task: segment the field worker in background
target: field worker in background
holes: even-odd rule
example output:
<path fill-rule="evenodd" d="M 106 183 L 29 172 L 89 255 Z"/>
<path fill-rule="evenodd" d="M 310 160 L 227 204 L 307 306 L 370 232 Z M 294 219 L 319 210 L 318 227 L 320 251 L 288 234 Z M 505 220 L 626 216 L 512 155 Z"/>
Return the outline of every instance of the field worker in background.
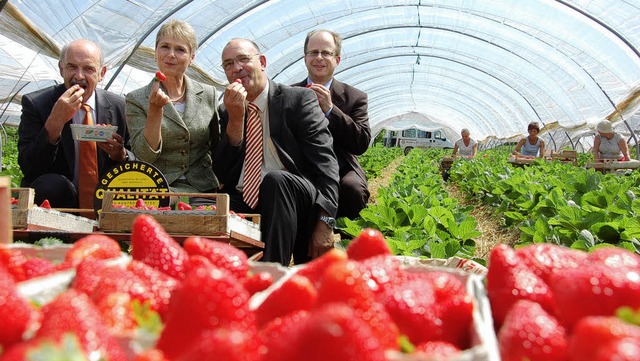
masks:
<path fill-rule="evenodd" d="M 455 142 L 454 147 L 452 153 L 452 157 L 455 157 L 458 152 L 460 156 L 466 158 L 474 158 L 477 154 L 477 148 L 478 144 L 476 140 L 470 138 L 470 131 L 465 128 L 461 130 L 461 138 Z"/>
<path fill-rule="evenodd" d="M 304 59 L 308 72 L 308 78 L 293 85 L 311 88 L 316 94 L 320 108 L 329 122 L 329 128 L 334 139 L 333 148 L 338 161 L 340 179 L 338 212 L 337 217 L 347 217 L 351 219 L 358 217 L 361 210 L 367 205 L 370 194 L 365 173 L 360 165 L 356 156 L 361 155 L 367 150 L 371 139 L 371 133 L 368 115 L 368 99 L 367 94 L 347 84 L 342 83 L 334 78 L 334 72 L 341 59 L 342 39 L 339 34 L 328 30 L 315 30 L 308 33 L 304 45 Z"/>
<path fill-rule="evenodd" d="M 529 135 L 526 137 L 521 139 L 516 146 L 513 152 L 514 155 L 520 155 L 520 151 L 522 151 L 521 155 L 532 158 L 539 157 L 544 157 L 544 151 L 545 146 L 544 142 L 538 135 L 540 131 L 540 127 L 537 122 L 533 122 L 528 125 L 528 131 Z"/>
<path fill-rule="evenodd" d="M 246 39 L 231 39 L 222 51 L 222 66 L 229 82 L 220 111 L 221 137 L 214 167 L 219 180 L 225 186 L 221 189 L 230 195 L 230 208 L 236 212 L 261 214 L 262 241 L 266 244 L 262 260 L 289 265 L 293 253 L 294 263 L 303 263 L 324 253 L 333 247 L 333 226 L 338 204 L 338 165 L 332 146 L 332 139 L 325 116 L 321 110 L 314 92 L 308 89 L 278 84 L 269 79 L 264 72 L 268 62 L 255 43 Z"/>
<path fill-rule="evenodd" d="M 212 193 L 218 190 L 218 181 L 213 172 L 213 154 L 219 138 L 219 132 L 217 92 L 213 86 L 202 84 L 189 78 L 185 73 L 194 60 L 198 44 L 194 29 L 186 21 L 170 20 L 161 26 L 156 35 L 155 46 L 155 58 L 158 68 L 167 77 L 161 81 L 152 80 L 145 86 L 129 93 L 126 97 L 126 111 L 127 121 L 131 135 L 131 146 L 138 159 L 152 164 L 158 168 L 166 178 L 172 192 L 200 193 Z M 207 203 L 207 199 L 198 197 L 189 199 L 190 204 Z"/>
<path fill-rule="evenodd" d="M 629 152 L 627 143 L 621 134 L 614 131 L 611 121 L 603 120 L 597 124 L 596 129 L 597 133 L 594 139 L 593 151 L 594 161 L 598 162 L 605 160 L 610 160 L 629 161 L 630 159 Z"/>
<path fill-rule="evenodd" d="M 48 199 L 52 207 L 94 209 L 93 201 L 98 178 L 103 172 L 128 159 L 135 159 L 129 149 L 129 139 L 124 112 L 124 97 L 96 88 L 106 72 L 102 52 L 97 44 L 85 39 L 78 39 L 63 47 L 58 65 L 65 84 L 55 85 L 23 96 L 21 120 L 18 131 L 18 161 L 24 176 L 20 186 L 35 188 L 35 202 L 40 205 L 44 199 Z M 118 127 L 117 132 L 105 142 L 77 141 L 73 139 L 70 124 L 110 124 Z"/>

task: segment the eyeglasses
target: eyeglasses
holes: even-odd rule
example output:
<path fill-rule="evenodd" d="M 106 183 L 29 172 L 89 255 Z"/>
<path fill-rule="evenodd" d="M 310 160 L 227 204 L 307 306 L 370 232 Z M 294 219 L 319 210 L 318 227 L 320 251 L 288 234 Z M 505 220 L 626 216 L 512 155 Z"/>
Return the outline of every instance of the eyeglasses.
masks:
<path fill-rule="evenodd" d="M 231 70 L 233 66 L 237 63 L 241 66 L 243 66 L 249 63 L 253 57 L 261 55 L 259 54 L 251 54 L 249 55 L 239 55 L 232 59 L 228 59 L 222 62 L 222 66 L 225 71 Z"/>
<path fill-rule="evenodd" d="M 329 58 L 334 56 L 336 54 L 335 53 L 328 51 L 322 50 L 324 51 L 313 50 L 312 51 L 308 51 L 304 54 L 307 56 L 312 58 L 316 58 L 319 54 L 323 58 Z"/>

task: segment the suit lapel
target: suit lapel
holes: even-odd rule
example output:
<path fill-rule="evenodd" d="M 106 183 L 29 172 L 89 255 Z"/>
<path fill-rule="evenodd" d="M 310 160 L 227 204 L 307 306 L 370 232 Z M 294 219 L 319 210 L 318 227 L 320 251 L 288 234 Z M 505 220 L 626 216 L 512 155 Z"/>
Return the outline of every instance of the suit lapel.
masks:
<path fill-rule="evenodd" d="M 270 80 L 269 89 L 268 99 L 269 111 L 269 130 L 271 139 L 276 143 L 280 138 L 282 123 L 283 120 L 282 117 L 283 96 L 277 84 L 271 81 Z"/>
<path fill-rule="evenodd" d="M 185 100 L 185 109 L 183 121 L 186 125 L 193 119 L 199 119 L 198 111 L 202 105 L 202 94 L 204 90 L 203 86 L 197 82 L 192 81 L 187 77 L 185 77 L 187 93 L 187 96 Z"/>
<path fill-rule="evenodd" d="M 344 87 L 342 83 L 338 81 L 334 78 L 331 85 L 330 89 L 331 99 L 334 106 L 341 109 L 345 102 L 344 95 Z"/>

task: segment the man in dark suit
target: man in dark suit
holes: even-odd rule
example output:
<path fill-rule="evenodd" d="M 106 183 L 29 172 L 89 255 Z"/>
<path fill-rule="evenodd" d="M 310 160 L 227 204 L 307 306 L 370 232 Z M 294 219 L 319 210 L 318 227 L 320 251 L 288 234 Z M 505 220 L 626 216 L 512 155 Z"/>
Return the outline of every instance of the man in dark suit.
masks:
<path fill-rule="evenodd" d="M 302 263 L 321 255 L 333 247 L 333 229 L 338 200 L 338 164 L 332 148 L 332 140 L 327 121 L 319 107 L 316 95 L 308 89 L 278 84 L 270 80 L 265 74 L 266 58 L 255 43 L 246 39 L 232 39 L 224 48 L 222 54 L 222 65 L 230 84 L 226 89 L 220 111 L 221 137 L 214 166 L 217 177 L 223 186 L 222 190 L 230 195 L 232 211 L 244 213 L 260 213 L 262 238 L 265 243 L 263 260 L 288 265 L 293 254 L 294 263 Z M 246 174 L 251 172 L 251 167 L 245 168 L 248 127 L 246 123 L 252 119 L 249 109 L 257 105 L 262 131 L 260 141 L 262 152 L 261 178 L 257 205 L 253 208 L 242 198 L 245 188 Z"/>
<path fill-rule="evenodd" d="M 368 188 L 366 176 L 356 156 L 364 153 L 368 148 L 371 138 L 371 133 L 368 116 L 368 101 L 367 94 L 354 87 L 334 79 L 334 72 L 341 59 L 342 40 L 339 34 L 328 30 L 315 30 L 308 33 L 304 45 L 304 59 L 308 72 L 308 78 L 294 86 L 306 86 L 315 92 L 319 101 L 319 105 L 329 122 L 329 128 L 334 139 L 333 148 L 339 163 L 339 171 L 340 179 L 338 217 L 356 218 L 367 203 L 370 195 Z"/>
<path fill-rule="evenodd" d="M 56 85 L 25 95 L 22 99 L 22 113 L 18 133 L 18 161 L 24 176 L 20 185 L 35 188 L 35 202 L 40 205 L 44 199 L 48 199 L 52 207 L 78 208 L 78 156 L 79 142 L 73 139 L 70 124 L 81 124 L 86 114 L 83 104 L 88 105 L 96 124 L 109 124 L 118 126 L 117 133 L 105 142 L 97 142 L 97 153 L 98 175 L 120 162 L 134 157 L 128 150 L 128 136 L 124 112 L 124 97 L 96 88 L 106 71 L 103 61 L 103 55 L 97 44 L 85 39 L 78 39 L 65 46 L 62 50 L 58 65 L 65 84 Z"/>

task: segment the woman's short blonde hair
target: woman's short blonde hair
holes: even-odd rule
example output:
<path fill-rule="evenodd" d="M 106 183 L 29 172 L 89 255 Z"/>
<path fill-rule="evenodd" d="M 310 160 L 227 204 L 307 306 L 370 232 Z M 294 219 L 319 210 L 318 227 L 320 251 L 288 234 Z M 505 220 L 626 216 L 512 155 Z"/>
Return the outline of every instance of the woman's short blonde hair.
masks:
<path fill-rule="evenodd" d="M 463 128 L 461 131 L 461 135 L 465 134 L 470 135 L 470 131 L 467 128 Z"/>
<path fill-rule="evenodd" d="M 156 48 L 161 38 L 173 38 L 178 39 L 184 41 L 189 45 L 191 53 L 195 53 L 198 47 L 197 37 L 195 31 L 191 25 L 186 22 L 180 20 L 172 19 L 162 25 L 158 31 L 156 38 L 155 44 Z"/>

